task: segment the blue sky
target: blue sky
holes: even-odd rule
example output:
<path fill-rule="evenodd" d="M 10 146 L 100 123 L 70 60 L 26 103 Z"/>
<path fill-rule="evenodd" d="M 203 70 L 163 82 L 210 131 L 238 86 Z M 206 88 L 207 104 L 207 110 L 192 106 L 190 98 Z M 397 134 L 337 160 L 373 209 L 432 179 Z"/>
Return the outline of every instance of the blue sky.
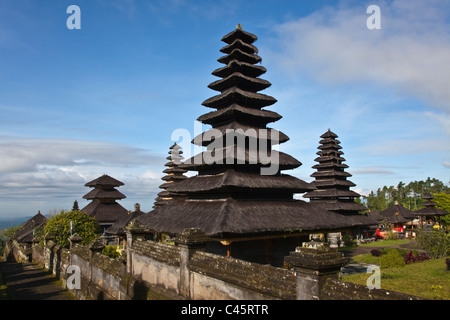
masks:
<path fill-rule="evenodd" d="M 269 71 L 261 77 L 273 83 L 265 92 L 279 101 L 268 109 L 282 114 L 283 119 L 271 125 L 289 136 L 291 140 L 280 146 L 280 150 L 289 153 L 303 163 L 300 168 L 286 172 L 310 182 L 320 136 L 329 128 L 339 136 L 356 191 L 365 194 L 379 187 L 434 177 L 448 183 L 450 174 L 450 1 L 285 1 L 91 0 L 87 1 L 43 0 L 0 0 L 0 217 L 29 216 L 40 211 L 45 214 L 58 209 L 70 209 L 76 199 L 83 208 L 88 202 L 81 197 L 89 191 L 83 184 L 105 173 L 126 183 L 119 190 L 128 197 L 119 202 L 130 210 L 137 201 L 145 212 L 150 210 L 161 181 L 163 167 L 174 130 L 182 128 L 194 133 L 195 118 L 211 110 L 200 105 L 204 100 L 216 94 L 206 86 L 217 79 L 210 73 L 219 67 L 221 37 L 241 23 L 244 29 L 257 35 L 262 64 Z M 377 4 L 381 10 L 381 30 L 369 30 L 366 26 L 367 6 Z M 70 30 L 66 27 L 67 9 L 73 3 L 81 8 L 81 30 Z"/>

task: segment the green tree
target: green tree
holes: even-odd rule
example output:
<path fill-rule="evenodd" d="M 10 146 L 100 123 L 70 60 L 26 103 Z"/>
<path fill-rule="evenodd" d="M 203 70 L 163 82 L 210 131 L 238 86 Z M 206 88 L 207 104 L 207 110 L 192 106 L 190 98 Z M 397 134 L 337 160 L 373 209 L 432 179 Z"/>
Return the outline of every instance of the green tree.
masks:
<path fill-rule="evenodd" d="M 400 181 L 397 186 L 397 201 L 401 204 L 403 204 L 406 197 L 405 192 L 405 188 L 404 190 L 405 184 L 401 181 Z"/>
<path fill-rule="evenodd" d="M 72 211 L 79 211 L 79 208 L 77 200 L 75 200 L 73 204 Z"/>
<path fill-rule="evenodd" d="M 99 225 L 95 218 L 89 217 L 86 213 L 76 210 L 66 212 L 62 211 L 48 220 L 43 230 L 42 235 L 50 234 L 55 237 L 55 242 L 62 246 L 67 247 L 69 246 L 70 226 L 71 221 L 73 221 L 73 233 L 78 233 L 83 239 L 82 244 L 87 245 L 95 239 L 100 231 Z"/>
<path fill-rule="evenodd" d="M 10 228 L 0 230 L 0 239 L 6 241 L 10 241 L 15 239 L 17 233 L 22 227 L 21 225 Z"/>
<path fill-rule="evenodd" d="M 449 214 L 445 216 L 440 217 L 441 222 L 446 226 L 450 226 L 450 194 L 448 194 L 444 192 L 441 192 L 437 193 L 432 193 L 432 194 L 435 198 L 434 197 L 433 201 L 438 204 L 437 208 L 447 211 Z"/>
<path fill-rule="evenodd" d="M 425 181 L 412 181 L 406 185 L 405 183 L 401 181 L 395 186 L 384 186 L 377 189 L 376 192 L 371 191 L 368 196 L 362 196 L 365 202 L 370 210 L 375 210 L 382 211 L 395 204 L 396 201 L 401 205 L 412 210 L 416 210 L 422 208 L 422 203 L 424 202 L 423 195 L 430 193 L 442 193 L 440 192 L 448 193 L 450 192 L 450 188 L 441 181 L 435 178 L 428 177 Z"/>

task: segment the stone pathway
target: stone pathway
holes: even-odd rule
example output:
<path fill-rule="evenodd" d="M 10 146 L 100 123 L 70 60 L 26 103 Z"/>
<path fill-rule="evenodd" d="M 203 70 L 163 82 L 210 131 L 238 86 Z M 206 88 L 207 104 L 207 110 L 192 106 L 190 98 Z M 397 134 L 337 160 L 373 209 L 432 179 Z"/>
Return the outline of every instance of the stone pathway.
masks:
<path fill-rule="evenodd" d="M 362 263 L 353 263 L 351 262 L 343 267 L 340 272 L 343 276 L 352 274 L 357 273 L 366 273 L 368 268 L 371 267 L 378 267 L 378 266 L 370 264 Z"/>
<path fill-rule="evenodd" d="M 37 268 L 34 264 L 28 263 L 16 263 L 2 262 L 0 264 L 0 268 L 7 286 L 8 295 L 11 300 L 75 300 L 74 296 L 60 285 L 56 278 L 43 269 Z"/>

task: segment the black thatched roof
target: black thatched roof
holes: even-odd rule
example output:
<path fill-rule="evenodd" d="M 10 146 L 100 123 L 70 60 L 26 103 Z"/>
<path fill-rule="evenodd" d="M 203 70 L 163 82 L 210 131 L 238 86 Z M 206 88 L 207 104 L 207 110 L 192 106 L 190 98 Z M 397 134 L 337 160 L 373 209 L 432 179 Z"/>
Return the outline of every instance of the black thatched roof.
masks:
<path fill-rule="evenodd" d="M 254 123 L 261 127 L 263 127 L 269 123 L 274 122 L 283 118 L 277 113 L 272 111 L 249 108 L 234 104 L 229 107 L 224 109 L 220 109 L 200 116 L 197 120 L 205 124 L 217 125 L 232 118 L 241 123 L 245 123 L 247 121 Z"/>
<path fill-rule="evenodd" d="M 367 215 L 378 222 L 379 222 L 386 219 L 385 218 L 385 217 L 381 215 L 379 211 L 377 210 L 372 210 L 368 212 L 367 211 Z"/>
<path fill-rule="evenodd" d="M 127 197 L 113 187 L 125 185 L 123 183 L 105 174 L 104 175 L 85 184 L 85 186 L 95 188 L 82 197 L 85 199 L 93 201 L 80 210 L 85 212 L 90 216 L 95 218 L 100 223 L 114 223 L 127 215 L 127 210 L 115 201 L 125 198 Z"/>
<path fill-rule="evenodd" d="M 422 198 L 426 200 L 422 205 L 422 206 L 426 207 L 425 208 L 414 211 L 414 215 L 432 217 L 443 216 L 450 214 L 446 211 L 435 207 L 439 204 L 435 203 L 437 202 L 432 201 L 434 198 L 434 196 L 430 194 L 425 194 Z"/>
<path fill-rule="evenodd" d="M 124 183 L 109 176 L 105 174 L 100 177 L 93 180 L 85 184 L 86 187 L 115 187 L 122 186 L 125 184 Z"/>
<path fill-rule="evenodd" d="M 204 101 L 202 104 L 207 107 L 219 109 L 227 107 L 234 103 L 241 105 L 245 105 L 251 108 L 260 108 L 272 105 L 278 101 L 270 96 L 263 94 L 246 91 L 236 87 L 235 88 L 231 88 L 218 95 L 212 97 Z"/>
<path fill-rule="evenodd" d="M 259 167 L 267 166 L 271 164 L 277 166 L 281 170 L 293 169 L 301 166 L 301 162 L 287 154 L 276 150 L 267 151 L 267 154 L 261 154 L 258 150 L 243 148 L 233 145 L 222 148 L 218 148 L 211 150 L 207 150 L 192 157 L 186 160 L 180 167 L 190 170 L 202 171 L 204 169 L 210 170 L 213 166 L 218 168 L 218 172 L 233 168 L 240 165 L 241 167 L 251 165 L 253 164 Z M 269 158 L 271 162 L 267 162 Z"/>
<path fill-rule="evenodd" d="M 230 169 L 221 174 L 198 176 L 192 177 L 182 182 L 175 184 L 167 189 L 170 191 L 175 192 L 189 193 L 188 194 L 214 191 L 219 192 L 225 192 L 228 190 L 240 190 L 244 191 L 250 189 L 262 190 L 266 189 L 270 191 L 283 190 L 289 193 L 303 193 L 314 189 L 309 184 L 297 178 L 285 174 L 275 175 L 260 175 L 244 172 L 240 172 Z"/>
<path fill-rule="evenodd" d="M 169 168 L 162 171 L 168 175 L 161 177 L 161 179 L 166 182 L 159 187 L 164 190 L 158 194 L 155 200 L 153 208 L 156 208 L 164 205 L 174 198 L 183 197 L 185 196 L 181 193 L 177 194 L 165 190 L 169 187 L 188 178 L 183 174 L 187 172 L 187 170 L 179 166 L 184 158 L 181 154 L 183 153 L 182 148 L 178 144 L 174 143 L 170 148 L 169 155 L 167 159 L 169 162 L 164 165 Z"/>
<path fill-rule="evenodd" d="M 426 216 L 431 217 L 436 216 L 434 217 L 440 216 L 444 216 L 450 213 L 444 210 L 436 208 L 437 207 L 428 207 L 414 211 L 414 214 L 418 216 Z"/>
<path fill-rule="evenodd" d="M 27 243 L 31 243 L 33 239 L 33 234 L 34 230 L 40 229 L 42 227 L 46 224 L 47 220 L 48 219 L 39 212 L 37 214 L 25 222 L 21 224 L 19 229 L 16 233 L 15 236 L 18 242 Z"/>
<path fill-rule="evenodd" d="M 99 189 L 97 188 L 92 190 L 87 194 L 83 196 L 83 198 L 88 200 L 101 199 L 109 200 L 122 199 L 126 198 L 126 196 L 117 190 L 115 189 Z"/>
<path fill-rule="evenodd" d="M 98 200 L 94 200 L 82 209 L 80 211 L 87 213 L 89 216 L 93 217 L 100 223 L 114 223 L 118 221 L 127 215 L 128 211 L 118 203 L 114 201 L 108 202 L 103 202 Z"/>
<path fill-rule="evenodd" d="M 381 212 L 380 213 L 384 218 L 385 216 L 385 220 L 391 223 L 403 223 L 411 221 L 416 218 L 416 216 L 414 212 L 398 204 L 396 204 L 392 206 Z"/>
<path fill-rule="evenodd" d="M 236 121 L 231 122 L 226 124 L 227 125 L 218 126 L 205 132 L 200 134 L 193 139 L 191 143 L 202 146 L 207 146 L 216 139 L 221 138 L 226 142 L 226 140 L 234 137 L 238 138 L 245 137 L 256 139 L 261 139 L 270 141 L 272 145 L 277 144 L 283 143 L 289 140 L 289 137 L 283 133 L 275 129 L 268 128 L 260 129 L 254 126 L 248 125 L 243 124 Z M 220 131 L 220 135 L 216 135 L 219 133 Z"/>
<path fill-rule="evenodd" d="M 209 88 L 220 93 L 204 101 L 203 105 L 217 110 L 198 117 L 202 123 L 210 125 L 221 134 L 210 138 L 206 137 L 212 133 L 211 129 L 194 138 L 193 143 L 207 147 L 206 150 L 183 162 L 179 167 L 193 171 L 198 171 L 198 175 L 177 183 L 165 184 L 169 192 L 185 194 L 187 198 L 169 201 L 165 205 L 137 218 L 146 227 L 156 232 L 175 234 L 186 228 L 201 228 L 208 236 L 219 237 L 235 237 L 252 234 L 271 233 L 285 233 L 302 231 L 334 230 L 353 226 L 354 222 L 346 217 L 323 209 L 305 202 L 293 200 L 293 194 L 314 190 L 310 184 L 286 174 L 281 174 L 281 171 L 301 167 L 301 162 L 287 154 L 273 149 L 273 145 L 289 141 L 288 136 L 275 129 L 267 128 L 267 124 L 282 119 L 278 113 L 262 109 L 277 102 L 276 98 L 258 92 L 272 85 L 266 80 L 257 78 L 268 70 L 259 64 L 258 49 L 252 44 L 258 37 L 239 28 L 227 34 L 222 40 L 228 44 L 220 50 L 227 55 L 217 60 L 227 66 L 213 70 L 213 75 L 222 78 L 210 84 Z M 277 168 L 272 175 L 263 175 L 260 170 L 272 166 Z M 233 139 L 222 139 L 232 144 L 214 145 L 220 138 L 228 138 L 233 135 Z"/>
<path fill-rule="evenodd" d="M 223 35 L 222 41 L 228 44 L 232 44 L 237 41 L 239 41 L 243 42 L 247 44 L 251 44 L 257 40 L 257 36 L 251 33 L 242 30 L 242 26 L 238 25 L 236 29 L 229 33 L 224 36 Z"/>
<path fill-rule="evenodd" d="M 340 141 L 336 139 L 339 136 L 329 129 L 321 136 L 318 155 L 320 156 L 314 160 L 320 164 L 312 166 L 317 171 L 310 176 L 316 178 L 312 184 L 318 189 L 307 193 L 303 197 L 310 198 L 312 203 L 316 203 L 329 210 L 348 215 L 356 215 L 356 220 L 365 220 L 357 213 L 367 208 L 353 201 L 361 195 L 349 189 L 356 184 L 345 179 L 352 175 L 343 170 L 349 167 L 341 162 L 346 161 L 342 156 Z M 365 219 L 371 224 L 375 221 L 371 219 Z"/>
<path fill-rule="evenodd" d="M 107 234 L 120 235 L 125 235 L 125 228 L 129 223 L 130 222 L 139 216 L 144 214 L 145 213 L 140 210 L 140 208 L 139 204 L 135 204 L 135 211 L 130 213 L 129 214 L 113 224 L 105 231 Z"/>
<path fill-rule="evenodd" d="M 337 230 L 356 225 L 346 217 L 332 212 L 327 211 L 303 201 L 266 201 L 262 200 L 252 201 L 235 200 L 230 199 L 204 200 L 174 200 L 163 206 L 135 219 L 155 232 L 174 234 L 180 233 L 184 228 L 199 228 L 211 237 L 233 237 L 252 234 L 273 233 L 306 232 L 320 230 Z"/>
<path fill-rule="evenodd" d="M 227 66 L 217 69 L 211 73 L 214 74 L 212 75 L 224 78 L 232 74 L 237 72 L 248 76 L 257 77 L 265 73 L 267 70 L 266 68 L 260 65 L 253 65 L 248 63 L 235 60 L 230 62 L 229 62 Z"/>

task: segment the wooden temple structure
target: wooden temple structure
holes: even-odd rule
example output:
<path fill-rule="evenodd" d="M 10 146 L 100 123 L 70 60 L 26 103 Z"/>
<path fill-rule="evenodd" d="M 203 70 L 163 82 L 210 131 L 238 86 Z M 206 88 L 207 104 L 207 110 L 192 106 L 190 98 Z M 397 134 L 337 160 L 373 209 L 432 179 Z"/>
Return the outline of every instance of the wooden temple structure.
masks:
<path fill-rule="evenodd" d="M 166 203 L 174 198 L 184 197 L 184 195 L 171 192 L 166 189 L 174 183 L 182 181 L 187 178 L 184 174 L 187 170 L 179 167 L 179 166 L 184 158 L 182 155 L 183 152 L 181 147 L 175 143 L 169 149 L 169 156 L 165 159 L 170 160 L 164 166 L 169 167 L 162 172 L 167 174 L 161 178 L 164 182 L 160 187 L 164 191 L 159 192 L 155 200 L 153 208 L 156 208 L 165 205 Z"/>
<path fill-rule="evenodd" d="M 309 237 L 309 233 L 328 232 L 352 227 L 354 223 L 347 216 L 327 210 L 316 204 L 294 199 L 293 194 L 313 191 L 315 187 L 305 181 L 281 172 L 301 166 L 299 161 L 287 154 L 274 150 L 274 145 L 286 142 L 289 138 L 283 133 L 266 126 L 282 118 L 280 114 L 263 108 L 276 104 L 277 99 L 258 92 L 271 86 L 270 82 L 258 77 L 266 72 L 254 43 L 258 39 L 255 35 L 245 31 L 239 26 L 221 39 L 226 44 L 220 51 L 225 55 L 217 60 L 224 65 L 211 73 L 220 78 L 207 86 L 219 93 L 204 101 L 202 105 L 213 110 L 197 118 L 201 122 L 213 128 L 195 137 L 192 143 L 207 147 L 205 151 L 185 161 L 180 167 L 190 171 L 197 171 L 198 175 L 191 177 L 170 186 L 166 190 L 175 194 L 184 194 L 185 198 L 173 199 L 166 204 L 135 219 L 141 224 L 153 232 L 174 235 L 181 233 L 185 228 L 199 228 L 211 239 L 206 248 L 207 251 L 255 262 L 281 265 L 284 257 Z M 263 169 L 277 168 L 273 175 L 262 174 Z"/>
<path fill-rule="evenodd" d="M 128 212 L 128 214 L 113 224 L 105 230 L 105 234 L 115 236 L 116 240 L 116 244 L 118 247 L 122 245 L 122 250 L 125 250 L 126 246 L 126 232 L 125 228 L 130 222 L 141 215 L 145 214 L 145 212 L 141 211 L 140 205 L 139 203 L 135 203 L 133 212 Z"/>
<path fill-rule="evenodd" d="M 412 211 L 397 203 L 390 207 L 385 210 L 380 212 L 380 215 L 383 216 L 385 221 L 391 224 L 392 231 L 399 232 L 404 232 L 406 228 L 406 224 L 411 223 L 416 217 L 415 213 Z"/>
<path fill-rule="evenodd" d="M 103 233 L 110 226 L 124 217 L 128 215 L 128 211 L 118 203 L 116 201 L 127 197 L 115 188 L 124 185 L 123 183 L 105 174 L 104 175 L 85 184 L 86 187 L 94 188 L 90 192 L 83 196 L 84 199 L 91 200 L 91 202 L 79 211 L 87 213 L 90 216 L 95 218 L 98 221 Z"/>
<path fill-rule="evenodd" d="M 44 227 L 47 221 L 46 217 L 42 215 L 39 210 L 37 214 L 20 225 L 15 235 L 17 241 L 23 243 L 30 245 L 32 244 L 36 231 Z"/>

